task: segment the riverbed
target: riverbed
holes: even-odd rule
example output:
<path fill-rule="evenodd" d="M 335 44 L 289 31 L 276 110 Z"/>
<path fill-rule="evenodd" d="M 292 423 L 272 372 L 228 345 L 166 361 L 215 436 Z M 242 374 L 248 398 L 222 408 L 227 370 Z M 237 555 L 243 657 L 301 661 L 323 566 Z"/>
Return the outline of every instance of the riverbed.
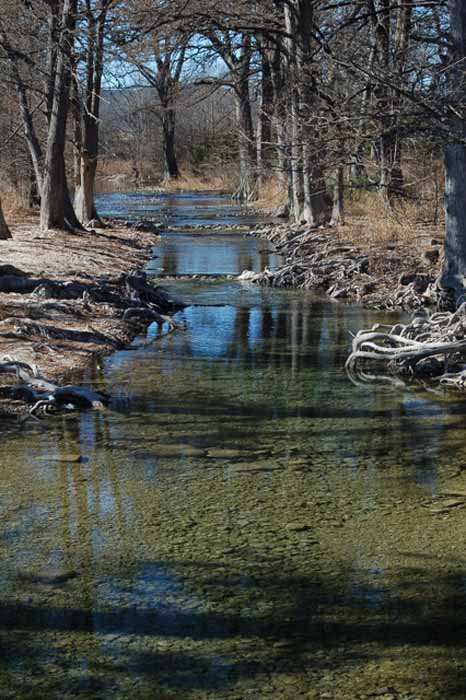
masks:
<path fill-rule="evenodd" d="M 100 212 L 133 220 L 151 217 L 165 225 L 148 270 L 173 294 L 191 304 L 174 318 L 181 328 L 173 334 L 156 326 L 88 374 L 87 381 L 113 396 L 109 410 L 52 418 L 3 433 L 0 466 L 0 659 L 0 699 L 51 698 L 174 700 L 278 700 L 377 697 L 387 700 L 466 698 L 466 548 L 466 425 L 464 401 L 413 390 L 352 386 L 343 370 L 353 332 L 388 317 L 324 300 L 304 292 L 263 288 L 229 279 L 243 270 L 273 268 L 279 261 L 267 244 L 230 225 L 255 225 L 254 217 L 229 204 L 228 198 L 204 193 L 174 195 L 121 194 L 100 196 Z M 215 232 L 200 227 L 215 224 Z"/>

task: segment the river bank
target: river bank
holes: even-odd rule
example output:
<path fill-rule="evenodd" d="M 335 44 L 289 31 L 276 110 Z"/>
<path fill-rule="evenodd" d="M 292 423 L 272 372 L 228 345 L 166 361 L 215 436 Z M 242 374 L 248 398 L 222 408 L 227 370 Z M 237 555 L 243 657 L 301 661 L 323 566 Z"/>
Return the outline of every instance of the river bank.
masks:
<path fill-rule="evenodd" d="M 155 317 L 156 311 L 169 312 L 172 304 L 156 287 L 147 284 L 141 270 L 152 255 L 152 250 L 159 237 L 157 233 L 140 227 L 132 228 L 114 221 L 108 227 L 84 232 L 69 232 L 53 231 L 45 234 L 40 232 L 36 218 L 32 216 L 25 221 L 11 223 L 13 240 L 2 241 L 0 248 L 0 357 L 36 367 L 39 373 L 57 384 L 75 383 L 82 380 L 84 372 L 94 366 L 103 357 L 124 346 Z M 17 397 L 11 387 L 17 383 L 14 373 L 0 374 L 0 414 L 2 418 L 27 414 L 29 406 Z"/>
<path fill-rule="evenodd" d="M 245 271 L 241 279 L 262 285 L 285 288 L 291 287 L 315 291 L 336 300 L 362 304 L 367 308 L 382 310 L 413 309 L 438 302 L 436 283 L 439 273 L 443 242 L 441 229 L 436 226 L 419 226 L 401 240 L 388 239 L 373 241 L 367 232 L 370 222 L 357 220 L 346 226 L 313 229 L 307 226 L 284 223 L 271 223 L 256 228 L 251 234 L 270 241 L 284 261 L 276 270 L 257 273 Z"/>

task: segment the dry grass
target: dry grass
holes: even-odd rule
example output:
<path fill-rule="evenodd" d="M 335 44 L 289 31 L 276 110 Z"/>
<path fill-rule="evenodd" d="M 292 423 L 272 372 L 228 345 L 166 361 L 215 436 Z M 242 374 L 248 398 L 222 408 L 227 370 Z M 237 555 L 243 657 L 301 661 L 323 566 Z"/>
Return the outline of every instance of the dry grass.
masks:
<path fill-rule="evenodd" d="M 123 175 L 131 176 L 133 164 L 131 161 L 120 159 L 114 159 L 100 158 L 98 164 L 97 177 L 111 177 Z"/>
<path fill-rule="evenodd" d="M 438 162 L 430 165 L 431 169 L 419 167 L 417 180 L 415 164 L 408 163 L 405 169 L 407 197 L 399 200 L 390 208 L 376 190 L 359 189 L 348 190 L 345 204 L 346 208 L 346 224 L 336 229 L 336 234 L 366 250 L 394 245 L 401 248 L 425 248 L 433 237 L 438 238 L 443 236 L 443 219 L 441 183 L 443 175 L 441 166 Z M 287 194 L 279 185 L 277 179 L 269 179 L 261 189 L 258 201 L 254 202 L 254 208 L 268 214 L 287 201 Z"/>
<path fill-rule="evenodd" d="M 121 159 L 109 159 L 101 158 L 99 162 L 96 181 L 96 192 L 106 192 L 123 191 L 136 188 L 135 179 L 137 170 L 138 177 L 144 180 L 149 180 L 148 173 L 153 171 L 153 166 L 150 162 L 137 163 L 136 170 L 133 162 Z"/>
<path fill-rule="evenodd" d="M 226 167 L 224 170 L 210 168 L 204 172 L 195 172 L 186 168 L 182 168 L 179 178 L 175 180 L 164 180 L 160 183 L 163 190 L 171 192 L 184 191 L 233 191 L 233 182 L 231 174 Z"/>
<path fill-rule="evenodd" d="M 280 185 L 277 178 L 270 178 L 261 184 L 257 201 L 253 203 L 254 208 L 269 214 L 287 202 L 287 193 Z"/>
<path fill-rule="evenodd" d="M 129 161 L 113 159 L 109 160 L 104 159 L 99 163 L 98 174 L 98 190 L 116 189 L 127 188 L 130 183 L 132 187 L 149 187 L 160 188 L 164 191 L 170 192 L 185 191 L 232 191 L 234 187 L 234 179 L 232 175 L 233 168 L 227 165 L 208 166 L 203 171 L 199 170 L 195 171 L 187 167 L 182 167 L 180 177 L 175 180 L 164 180 L 161 172 L 155 169 L 153 162 L 139 162 L 135 164 Z M 135 179 L 135 166 L 137 170 L 138 180 Z"/>
<path fill-rule="evenodd" d="M 391 207 L 387 206 L 379 193 L 365 191 L 347 202 L 346 226 L 340 228 L 344 237 L 365 249 L 394 245 L 398 247 L 425 247 L 433 236 L 437 238 L 443 236 L 443 222 L 440 216 L 440 212 L 434 197 L 430 200 L 426 198 L 417 200 L 411 199 L 402 199 Z"/>

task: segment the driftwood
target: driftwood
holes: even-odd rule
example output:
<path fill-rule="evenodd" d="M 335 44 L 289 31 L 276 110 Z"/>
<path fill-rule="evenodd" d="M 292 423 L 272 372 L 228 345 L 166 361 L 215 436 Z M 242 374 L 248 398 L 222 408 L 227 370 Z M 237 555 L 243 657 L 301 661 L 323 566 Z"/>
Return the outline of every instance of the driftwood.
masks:
<path fill-rule="evenodd" d="M 390 326 L 377 324 L 370 329 L 361 331 L 353 338 L 352 351 L 346 363 L 346 369 L 350 378 L 357 383 L 375 381 L 394 382 L 398 385 L 399 379 L 422 379 L 444 387 L 464 390 L 466 386 L 466 302 L 455 312 L 437 312 L 429 317 L 424 311 L 416 313 L 410 323 Z"/>

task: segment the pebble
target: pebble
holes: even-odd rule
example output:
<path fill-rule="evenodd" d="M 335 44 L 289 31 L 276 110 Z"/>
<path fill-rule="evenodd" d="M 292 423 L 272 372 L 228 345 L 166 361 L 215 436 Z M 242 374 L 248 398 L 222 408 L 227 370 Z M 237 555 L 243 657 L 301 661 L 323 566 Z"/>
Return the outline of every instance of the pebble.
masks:
<path fill-rule="evenodd" d="M 38 462 L 48 462 L 71 463 L 83 463 L 89 461 L 79 453 L 62 453 L 64 454 L 52 455 L 48 455 L 45 457 L 39 457 Z"/>
<path fill-rule="evenodd" d="M 297 532 L 302 532 L 307 531 L 312 529 L 310 525 L 304 523 L 294 522 L 290 522 L 285 526 L 288 531 Z"/>

